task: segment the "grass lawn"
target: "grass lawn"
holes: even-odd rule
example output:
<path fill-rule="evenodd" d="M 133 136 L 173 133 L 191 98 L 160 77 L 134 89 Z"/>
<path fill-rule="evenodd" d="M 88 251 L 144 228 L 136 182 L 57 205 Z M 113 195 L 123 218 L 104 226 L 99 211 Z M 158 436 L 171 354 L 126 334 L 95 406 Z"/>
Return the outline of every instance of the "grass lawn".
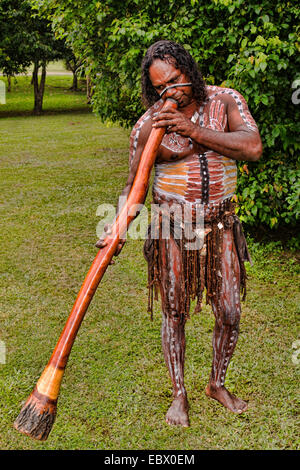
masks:
<path fill-rule="evenodd" d="M 211 368 L 211 339 L 214 322 L 212 314 L 206 306 L 202 313 L 191 317 L 187 324 L 186 382 L 190 403 L 191 428 L 169 427 L 163 420 L 171 400 L 171 387 L 160 346 L 160 308 L 157 302 L 153 323 L 147 315 L 146 265 L 142 253 L 143 241 L 129 239 L 115 265 L 109 267 L 93 299 L 75 342 L 62 384 L 56 421 L 47 441 L 43 443 L 34 441 L 14 430 L 13 422 L 48 361 L 86 274 L 96 254 L 97 207 L 104 203 L 115 204 L 126 180 L 128 168 L 128 130 L 102 124 L 86 105 L 85 91 L 70 93 L 71 77 L 49 76 L 46 81 L 45 114 L 39 117 L 31 116 L 33 101 L 29 77 L 21 77 L 14 83 L 6 105 L 0 105 L 1 229 L 0 238 L 0 338 L 6 349 L 5 359 L 0 364 L 0 449 L 150 449 L 154 450 L 269 449 L 299 449 L 299 422 L 297 418 L 297 390 L 299 378 L 298 340 L 299 272 L 295 254 L 283 251 L 277 243 L 261 246 L 249 240 L 255 266 L 248 268 L 248 296 L 244 304 L 239 341 L 228 371 L 226 385 L 233 392 L 249 402 L 249 409 L 244 415 L 234 415 L 203 394 Z"/>

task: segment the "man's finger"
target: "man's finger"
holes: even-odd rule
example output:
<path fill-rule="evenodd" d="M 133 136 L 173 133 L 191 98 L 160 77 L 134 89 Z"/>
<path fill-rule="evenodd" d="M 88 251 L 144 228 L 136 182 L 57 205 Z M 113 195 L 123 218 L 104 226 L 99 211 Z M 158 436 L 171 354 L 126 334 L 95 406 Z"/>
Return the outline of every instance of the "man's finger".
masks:
<path fill-rule="evenodd" d="M 161 120 L 163 121 L 156 122 L 151 126 L 154 127 L 163 127 L 174 126 L 177 124 L 171 121 Z"/>
<path fill-rule="evenodd" d="M 102 248 L 106 246 L 107 244 L 108 243 L 103 240 L 98 240 L 98 242 L 94 245 L 98 248 Z"/>
<path fill-rule="evenodd" d="M 163 119 L 173 119 L 174 117 L 174 113 L 164 112 L 162 113 L 160 113 L 152 118 L 152 120 L 157 121 Z"/>
<path fill-rule="evenodd" d="M 118 256 L 120 253 L 124 245 L 125 241 L 126 240 L 123 240 L 118 244 L 117 249 L 115 253 L 115 256 Z"/>

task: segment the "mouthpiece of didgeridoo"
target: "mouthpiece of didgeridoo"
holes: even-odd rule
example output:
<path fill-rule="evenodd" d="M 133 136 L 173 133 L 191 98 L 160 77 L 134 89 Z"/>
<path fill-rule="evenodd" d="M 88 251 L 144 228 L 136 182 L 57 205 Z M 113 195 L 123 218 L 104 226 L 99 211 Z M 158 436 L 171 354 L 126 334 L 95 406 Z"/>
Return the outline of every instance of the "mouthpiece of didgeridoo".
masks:
<path fill-rule="evenodd" d="M 119 233 L 124 234 L 123 229 L 127 229 L 135 215 L 130 215 L 130 210 L 134 205 L 143 203 L 147 189 L 150 175 L 160 143 L 166 130 L 165 128 L 154 128 L 150 134 L 141 156 L 136 175 L 126 204 L 122 209 L 112 229 L 113 235 L 105 247 L 100 250 L 93 262 L 81 288 L 71 312 L 57 344 L 50 359 L 34 389 L 23 406 L 14 424 L 16 430 L 35 439 L 43 441 L 47 439 L 55 420 L 60 386 L 69 355 L 77 333 L 89 304 L 106 269 L 115 252 L 120 239 Z M 178 103 L 169 97 L 161 109 L 177 108 Z"/>

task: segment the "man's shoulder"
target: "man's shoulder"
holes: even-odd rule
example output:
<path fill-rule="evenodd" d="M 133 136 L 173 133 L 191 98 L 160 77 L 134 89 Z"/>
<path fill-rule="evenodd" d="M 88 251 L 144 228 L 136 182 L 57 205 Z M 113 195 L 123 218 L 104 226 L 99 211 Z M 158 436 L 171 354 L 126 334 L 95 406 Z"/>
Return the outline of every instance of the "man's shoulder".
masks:
<path fill-rule="evenodd" d="M 244 96 L 238 91 L 234 89 L 220 86 L 207 86 L 207 91 L 208 99 L 206 103 L 207 108 L 204 108 L 204 112 L 207 112 L 210 105 L 210 103 L 213 107 L 213 101 L 220 101 L 226 105 L 233 104 L 237 107 L 241 117 L 249 129 L 256 131 L 257 130 L 257 126 L 249 110 L 247 102 Z M 228 107 L 227 109 L 227 113 L 230 112 Z M 217 110 L 219 108 L 216 106 Z"/>
<path fill-rule="evenodd" d="M 141 129 L 145 123 L 151 119 L 154 113 L 158 110 L 159 110 L 162 105 L 162 100 L 160 100 L 155 103 L 142 114 L 137 121 L 132 129 L 132 132 L 134 132 L 138 129 Z"/>
<path fill-rule="evenodd" d="M 240 92 L 235 89 L 226 87 L 211 85 L 207 85 L 206 87 L 208 98 L 208 102 L 212 101 L 215 97 L 227 99 L 231 98 L 238 102 L 242 100 L 245 101 L 244 97 L 243 96 Z"/>

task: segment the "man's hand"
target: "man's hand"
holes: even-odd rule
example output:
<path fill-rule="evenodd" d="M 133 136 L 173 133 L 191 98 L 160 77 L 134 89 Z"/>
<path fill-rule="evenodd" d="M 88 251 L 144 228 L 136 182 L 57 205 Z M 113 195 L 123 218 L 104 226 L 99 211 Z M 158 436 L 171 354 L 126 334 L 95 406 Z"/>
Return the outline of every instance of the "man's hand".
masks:
<path fill-rule="evenodd" d="M 197 127 L 192 121 L 179 111 L 174 109 L 170 109 L 169 111 L 165 112 L 161 112 L 152 118 L 154 122 L 153 127 L 157 128 L 160 127 L 167 127 L 167 132 L 175 132 L 185 137 L 190 137 Z"/>
<path fill-rule="evenodd" d="M 111 234 L 111 226 L 110 224 L 106 224 L 104 227 L 105 236 L 104 237 L 99 239 L 95 245 L 96 247 L 100 249 L 105 247 L 107 244 L 106 239 L 109 234 Z M 114 252 L 114 256 L 118 256 L 120 253 L 126 241 L 126 239 L 120 239 L 120 240 L 115 253 Z M 109 264 L 114 264 L 114 263 L 113 259 Z"/>
<path fill-rule="evenodd" d="M 213 100 L 210 107 L 208 116 L 207 113 L 204 113 L 204 122 L 203 126 L 208 129 L 216 130 L 222 132 L 224 132 L 227 123 L 227 119 L 226 110 L 224 104 L 219 99 L 218 101 L 214 100 Z"/>

